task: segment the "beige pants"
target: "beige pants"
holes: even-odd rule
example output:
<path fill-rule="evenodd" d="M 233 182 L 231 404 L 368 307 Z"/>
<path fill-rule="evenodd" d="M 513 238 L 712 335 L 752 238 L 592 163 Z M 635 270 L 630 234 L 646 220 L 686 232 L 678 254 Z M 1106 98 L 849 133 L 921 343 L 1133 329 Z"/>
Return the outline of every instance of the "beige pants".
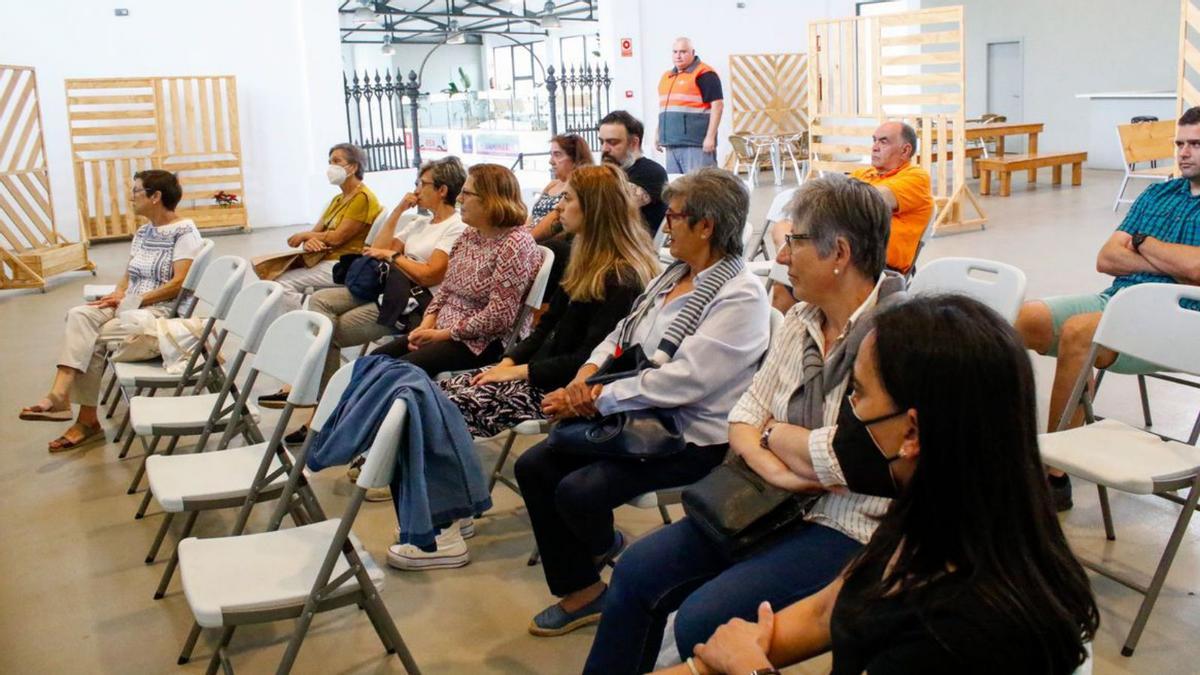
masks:
<path fill-rule="evenodd" d="M 334 330 L 330 348 L 327 354 L 321 383 L 322 389 L 340 366 L 340 353 L 342 348 L 366 344 L 376 339 L 389 335 L 392 331 L 376 323 L 378 316 L 378 310 L 374 302 L 365 302 L 354 296 L 343 286 L 318 291 L 309 298 L 309 309 L 329 317 L 333 324 Z"/>
<path fill-rule="evenodd" d="M 65 338 L 58 365 L 79 371 L 73 381 L 69 394 L 72 402 L 87 406 L 97 406 L 108 343 L 119 342 L 129 335 L 116 318 L 115 309 L 81 305 L 70 308 L 66 316 Z M 159 316 L 168 316 L 168 307 L 146 307 Z"/>
<path fill-rule="evenodd" d="M 310 268 L 299 268 L 288 270 L 274 280 L 284 287 L 283 298 L 281 304 L 282 312 L 293 311 L 301 308 L 303 300 L 303 293 L 308 286 L 320 289 L 334 285 L 332 274 L 332 270 L 337 261 L 323 261 Z"/>

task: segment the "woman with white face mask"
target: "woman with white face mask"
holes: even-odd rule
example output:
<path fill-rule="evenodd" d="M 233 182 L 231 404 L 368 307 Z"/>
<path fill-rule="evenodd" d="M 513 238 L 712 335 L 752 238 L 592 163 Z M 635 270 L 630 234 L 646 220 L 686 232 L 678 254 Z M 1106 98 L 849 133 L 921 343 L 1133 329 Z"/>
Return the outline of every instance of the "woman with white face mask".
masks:
<path fill-rule="evenodd" d="M 311 267 L 302 267 L 286 271 L 274 280 L 285 286 L 284 302 L 285 310 L 300 309 L 304 288 L 333 286 L 332 269 L 342 255 L 361 252 L 369 229 L 382 208 L 375 195 L 362 181 L 367 156 L 358 146 L 341 142 L 330 149 L 326 174 L 330 184 L 339 188 L 340 192 L 333 197 L 312 229 L 292 235 L 287 241 L 288 246 L 302 248 L 305 253 L 323 253 L 321 260 Z"/>

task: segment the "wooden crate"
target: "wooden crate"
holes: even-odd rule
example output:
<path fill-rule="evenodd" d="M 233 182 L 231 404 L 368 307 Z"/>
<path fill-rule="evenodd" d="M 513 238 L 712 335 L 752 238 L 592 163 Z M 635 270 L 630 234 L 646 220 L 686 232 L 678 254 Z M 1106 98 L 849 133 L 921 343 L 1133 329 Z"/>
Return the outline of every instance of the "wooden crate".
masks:
<path fill-rule="evenodd" d="M 0 65 L 0 240 L 0 288 L 44 287 L 46 276 L 74 270 L 95 270 L 83 245 L 67 241 L 57 232 L 43 140 L 35 71 L 28 67 Z"/>
<path fill-rule="evenodd" d="M 184 191 L 177 215 L 195 220 L 199 228 L 247 227 L 235 77 L 231 76 L 82 79 L 67 80 L 67 99 L 80 221 L 89 241 L 129 237 L 141 224 L 129 209 L 128 194 L 134 172 L 155 167 L 177 173 Z M 219 190 L 237 195 L 241 203 L 214 216 L 210 210 L 217 207 L 214 196 Z"/>

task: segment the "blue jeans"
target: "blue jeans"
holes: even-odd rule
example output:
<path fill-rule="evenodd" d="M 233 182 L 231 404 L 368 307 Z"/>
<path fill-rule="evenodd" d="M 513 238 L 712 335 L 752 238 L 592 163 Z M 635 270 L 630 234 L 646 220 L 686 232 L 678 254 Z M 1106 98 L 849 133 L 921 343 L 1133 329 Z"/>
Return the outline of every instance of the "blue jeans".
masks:
<path fill-rule="evenodd" d="M 689 146 L 670 146 L 664 148 L 666 157 L 665 170 L 670 174 L 685 174 L 695 169 L 710 166 L 716 166 L 716 152 L 706 153 L 701 147 Z"/>
<path fill-rule="evenodd" d="M 583 672 L 632 675 L 652 670 L 658 652 L 667 616 L 677 609 L 674 636 L 680 655 L 691 655 L 695 645 L 705 642 L 719 626 L 736 617 L 756 621 L 758 604 L 765 600 L 777 611 L 822 589 L 837 577 L 849 560 L 863 548 L 860 543 L 833 529 L 809 523 L 747 559 L 732 561 L 686 518 L 637 541 L 619 559 L 606 595 L 602 618 Z"/>

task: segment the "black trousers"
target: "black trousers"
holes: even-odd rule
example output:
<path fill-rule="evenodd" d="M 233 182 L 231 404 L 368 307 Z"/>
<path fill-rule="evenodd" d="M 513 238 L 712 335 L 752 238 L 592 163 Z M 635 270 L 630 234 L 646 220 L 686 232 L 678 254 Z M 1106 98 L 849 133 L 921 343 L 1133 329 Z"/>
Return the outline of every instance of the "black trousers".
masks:
<path fill-rule="evenodd" d="M 601 579 L 592 560 L 608 551 L 614 541 L 613 509 L 640 495 L 657 490 L 688 485 L 705 476 L 722 461 L 728 449 L 728 444 L 705 446 L 688 445 L 685 451 L 668 458 L 644 461 L 628 461 L 582 457 L 561 452 L 548 439 L 528 449 L 517 461 L 514 469 L 533 527 L 549 588 L 554 595 L 561 597 L 592 585 Z"/>
<path fill-rule="evenodd" d="M 499 361 L 504 353 L 503 344 L 498 340 L 491 343 L 477 356 L 467 346 L 460 342 L 451 340 L 432 343 L 415 350 L 409 351 L 407 337 L 403 336 L 374 350 L 371 354 L 382 354 L 407 361 L 421 368 L 431 377 L 443 372 L 479 368 Z"/>

